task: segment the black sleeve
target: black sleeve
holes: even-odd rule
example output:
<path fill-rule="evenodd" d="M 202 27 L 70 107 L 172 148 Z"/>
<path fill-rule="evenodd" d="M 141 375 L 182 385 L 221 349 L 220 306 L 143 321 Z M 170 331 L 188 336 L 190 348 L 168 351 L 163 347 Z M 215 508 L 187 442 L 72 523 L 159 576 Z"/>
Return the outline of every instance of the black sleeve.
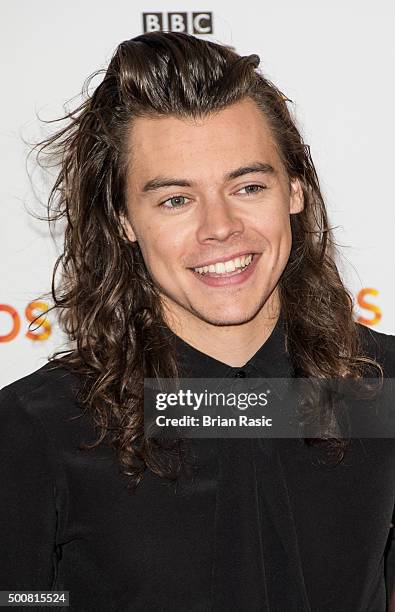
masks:
<path fill-rule="evenodd" d="M 395 379 L 395 336 L 374 331 L 367 327 L 362 325 L 358 325 L 358 329 L 362 334 L 362 338 L 369 355 L 377 359 L 383 367 L 385 377 Z M 385 572 L 386 586 L 388 601 L 391 602 L 388 609 L 389 612 L 395 612 L 395 527 L 391 527 L 385 553 Z M 392 520 L 392 525 L 395 525 L 395 507 Z M 395 445 L 395 438 L 391 440 Z M 394 484 L 394 498 L 395 496 L 395 482 Z"/>
<path fill-rule="evenodd" d="M 392 520 L 392 527 L 390 531 L 389 543 L 386 548 L 385 568 L 385 572 L 387 593 L 388 600 L 391 601 L 391 597 L 395 607 L 395 526 L 395 507 L 394 512 Z"/>
<path fill-rule="evenodd" d="M 390 531 L 389 543 L 386 548 L 385 565 L 385 570 L 387 593 L 388 599 L 391 604 L 389 608 L 389 612 L 395 612 L 395 525 L 395 506 L 392 519 L 392 527 Z M 383 365 L 384 365 L 385 375 L 391 378 L 395 378 L 395 336 L 389 335 L 384 335 L 384 343 L 385 351 Z M 395 444 L 395 439 L 393 439 L 393 443 Z"/>
<path fill-rule="evenodd" d="M 20 401 L 16 395 L 6 387 L 0 391 L 0 560 L 0 590 L 50 590 L 54 577 L 54 554 L 56 529 L 55 480 L 54 458 L 45 432 L 39 419 L 30 413 L 24 401 Z"/>

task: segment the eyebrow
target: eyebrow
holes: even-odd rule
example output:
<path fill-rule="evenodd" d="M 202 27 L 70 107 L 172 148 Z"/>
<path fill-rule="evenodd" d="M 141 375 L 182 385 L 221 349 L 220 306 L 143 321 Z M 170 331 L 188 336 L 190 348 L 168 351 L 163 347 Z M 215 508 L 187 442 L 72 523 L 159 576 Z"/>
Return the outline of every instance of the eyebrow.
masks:
<path fill-rule="evenodd" d="M 256 162 L 240 167 L 225 174 L 225 182 L 252 173 L 261 173 L 275 176 L 277 173 L 273 166 L 267 163 Z M 178 178 L 164 177 L 158 176 L 145 183 L 142 189 L 143 193 L 154 191 L 166 187 L 178 186 L 181 187 L 189 187 L 193 186 L 193 181 Z"/>

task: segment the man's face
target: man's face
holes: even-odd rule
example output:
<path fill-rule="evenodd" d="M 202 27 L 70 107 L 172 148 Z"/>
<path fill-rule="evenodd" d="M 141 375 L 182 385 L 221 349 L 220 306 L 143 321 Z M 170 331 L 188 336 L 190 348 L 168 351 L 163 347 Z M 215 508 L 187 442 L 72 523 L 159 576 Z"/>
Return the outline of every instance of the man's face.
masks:
<path fill-rule="evenodd" d="M 301 187 L 297 179 L 290 184 L 279 158 L 266 120 L 252 100 L 246 99 L 201 120 L 183 119 L 171 116 L 163 118 L 136 118 L 130 133 L 128 145 L 131 151 L 127 194 L 128 218 L 123 221 L 130 240 L 138 241 L 147 269 L 160 292 L 165 309 L 170 316 L 185 322 L 200 321 L 222 326 L 246 323 L 262 315 L 277 295 L 277 284 L 289 258 L 291 246 L 290 214 L 300 212 L 304 206 Z M 230 262 L 225 265 L 215 265 L 219 262 Z"/>

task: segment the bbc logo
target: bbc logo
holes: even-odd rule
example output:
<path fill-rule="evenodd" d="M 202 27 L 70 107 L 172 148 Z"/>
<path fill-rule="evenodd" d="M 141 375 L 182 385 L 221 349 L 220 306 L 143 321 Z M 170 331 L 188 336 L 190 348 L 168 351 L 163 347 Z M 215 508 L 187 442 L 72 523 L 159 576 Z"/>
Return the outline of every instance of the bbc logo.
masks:
<path fill-rule="evenodd" d="M 163 31 L 182 32 L 200 35 L 213 33 L 213 20 L 211 12 L 194 12 L 190 13 L 182 12 L 171 12 L 167 13 L 143 13 L 143 29 L 144 33 L 156 31 Z"/>

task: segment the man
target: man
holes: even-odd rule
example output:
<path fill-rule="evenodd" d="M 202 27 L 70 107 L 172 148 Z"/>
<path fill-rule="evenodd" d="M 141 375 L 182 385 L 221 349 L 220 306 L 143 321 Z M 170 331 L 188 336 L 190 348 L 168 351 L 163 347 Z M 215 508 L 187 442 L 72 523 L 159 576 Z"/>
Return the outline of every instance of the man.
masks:
<path fill-rule="evenodd" d="M 163 444 L 144 435 L 143 398 L 144 377 L 253 378 L 393 376 L 395 372 L 395 339 L 354 324 L 351 299 L 340 278 L 333 257 L 332 239 L 314 165 L 288 110 L 286 97 L 257 71 L 258 56 L 240 57 L 228 48 L 181 34 L 151 33 L 120 44 L 100 85 L 69 118 L 69 126 L 42 143 L 41 151 L 62 152 L 60 170 L 48 203 L 55 205 L 52 217 L 67 216 L 62 278 L 52 291 L 60 320 L 74 345 L 71 351 L 2 391 L 2 544 L 0 556 L 0 589 L 68 590 L 73 610 L 194 610 L 384 612 L 393 580 L 393 564 L 384 565 L 390 544 L 395 487 L 394 439 L 313 440 L 285 439 L 204 439 Z"/>

